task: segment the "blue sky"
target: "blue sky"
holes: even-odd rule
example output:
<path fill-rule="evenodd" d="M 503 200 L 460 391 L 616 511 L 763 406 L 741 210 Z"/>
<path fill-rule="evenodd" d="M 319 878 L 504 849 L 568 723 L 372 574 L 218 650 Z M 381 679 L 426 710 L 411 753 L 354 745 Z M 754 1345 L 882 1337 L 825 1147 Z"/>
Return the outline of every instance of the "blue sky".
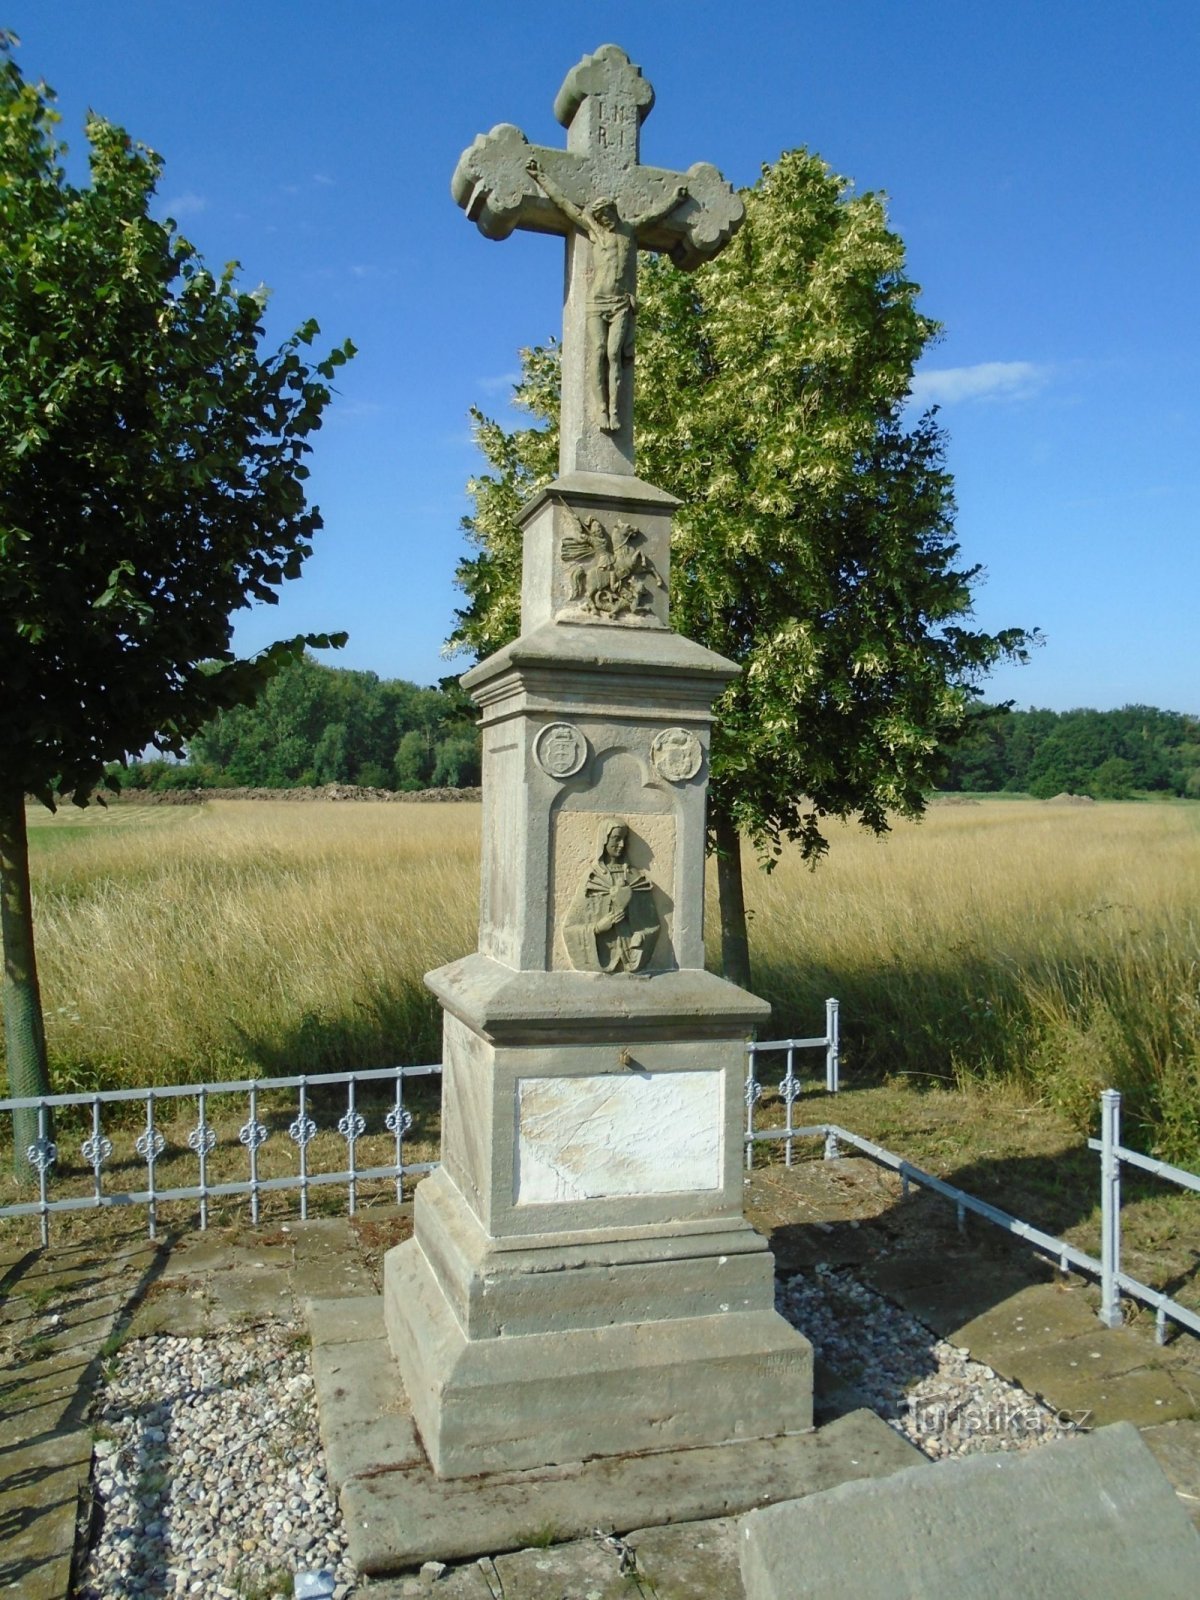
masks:
<path fill-rule="evenodd" d="M 6 24 L 22 37 L 21 69 L 57 89 L 65 138 L 82 153 L 82 118 L 89 105 L 165 155 L 161 201 L 214 266 L 237 257 L 247 286 L 270 284 L 273 339 L 315 315 L 329 343 L 351 336 L 362 352 L 344 373 L 313 458 L 312 489 L 326 520 L 316 553 L 278 606 L 248 614 L 236 637 L 244 651 L 294 631 L 348 628 L 352 640 L 335 662 L 428 683 L 457 667 L 439 654 L 452 617 L 465 480 L 479 466 L 466 415 L 472 403 L 503 416 L 520 346 L 542 341 L 560 325 L 561 246 L 541 236 L 486 242 L 451 200 L 448 181 L 462 147 L 498 121 L 516 122 L 536 143 L 562 142 L 550 107 L 564 75 L 581 55 L 610 40 L 623 46 L 655 86 L 658 102 L 643 131 L 643 159 L 678 169 L 708 159 L 741 186 L 784 149 L 806 144 L 861 189 L 885 190 L 926 310 L 946 327 L 917 374 L 917 396 L 940 404 L 957 489 L 962 560 L 987 568 L 975 613 L 981 627 L 1040 626 L 1047 638 L 1029 666 L 996 672 L 988 696 L 1059 709 L 1141 702 L 1200 712 L 1196 640 L 1200 603 L 1200 475 L 1196 277 L 1200 267 L 1199 119 L 1195 95 L 1200 9 L 1194 0 L 991 0 L 883 0 L 601 3 L 383 0 L 211 0 L 188 6 L 168 0 L 9 0 Z"/>

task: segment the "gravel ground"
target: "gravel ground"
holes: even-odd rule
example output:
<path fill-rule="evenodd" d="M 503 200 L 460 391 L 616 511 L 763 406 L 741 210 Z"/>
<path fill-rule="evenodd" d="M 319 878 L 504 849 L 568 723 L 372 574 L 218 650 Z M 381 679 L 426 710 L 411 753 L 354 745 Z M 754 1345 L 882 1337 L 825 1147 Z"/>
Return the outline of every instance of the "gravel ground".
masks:
<path fill-rule="evenodd" d="M 96 1408 L 93 1482 L 102 1516 L 80 1592 L 81 1600 L 126 1600 L 130 1597 L 200 1596 L 209 1600 L 291 1598 L 294 1570 L 329 1568 L 337 1575 L 339 1600 L 351 1592 L 357 1575 L 348 1561 L 340 1513 L 328 1482 L 319 1437 L 307 1338 L 298 1326 L 281 1322 L 211 1338 L 145 1338 L 120 1350 Z"/>
<path fill-rule="evenodd" d="M 94 1487 L 102 1515 L 80 1592 L 81 1600 L 198 1596 L 206 1600 L 291 1600 L 295 1570 L 334 1570 L 339 1600 L 353 1595 L 357 1576 L 348 1559 L 340 1512 L 328 1483 L 319 1438 L 307 1341 L 298 1325 L 280 1322 L 210 1338 L 148 1338 L 129 1343 L 113 1361 L 95 1413 Z M 944 1341 L 848 1273 L 821 1267 L 789 1278 L 779 1291 L 779 1310 L 812 1341 L 819 1356 L 860 1392 L 874 1409 L 930 1457 L 1003 1449 L 1025 1449 L 1073 1431 L 1072 1424 Z"/>
<path fill-rule="evenodd" d="M 1000 1450 L 1024 1450 L 1078 1431 L 1070 1418 L 1055 1412 L 960 1349 L 934 1336 L 930 1330 L 846 1271 L 820 1266 L 789 1278 L 777 1293 L 778 1310 L 812 1341 L 816 1354 L 860 1393 L 871 1408 L 931 1458 Z"/>

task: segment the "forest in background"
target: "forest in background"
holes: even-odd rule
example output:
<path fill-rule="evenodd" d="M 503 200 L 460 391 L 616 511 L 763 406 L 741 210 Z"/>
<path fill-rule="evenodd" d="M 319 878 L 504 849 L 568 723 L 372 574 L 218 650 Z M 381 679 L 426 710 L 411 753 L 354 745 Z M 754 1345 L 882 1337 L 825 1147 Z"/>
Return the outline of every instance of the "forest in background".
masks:
<path fill-rule="evenodd" d="M 475 786 L 480 782 L 479 737 L 474 710 L 453 676 L 432 687 L 321 664 L 307 657 L 281 670 L 255 705 L 222 712 L 190 742 L 188 763 L 143 760 L 118 773 L 123 788 L 291 788 L 338 783 L 404 791 Z M 1132 705 L 1118 710 L 1024 711 L 980 704 L 972 713 L 962 738 L 943 750 L 939 788 L 950 792 L 1025 793 L 1044 799 L 1065 791 L 1110 800 L 1152 793 L 1200 799 L 1200 717 Z"/>
<path fill-rule="evenodd" d="M 1125 799 L 1143 793 L 1200 799 L 1200 717 L 1136 705 L 1110 711 L 1080 709 L 1061 712 L 1033 709 L 1024 711 L 981 705 L 972 712 L 962 737 L 945 752 L 941 787 L 951 792 L 1026 793 L 1042 800 L 1067 791 L 1100 799 Z"/>
<path fill-rule="evenodd" d="M 474 710 L 453 677 L 434 687 L 421 687 L 403 680 L 381 678 L 373 672 L 329 667 L 307 656 L 281 669 L 255 704 L 222 711 L 190 741 L 188 762 L 141 761 L 115 773 L 123 789 L 221 788 L 230 787 L 286 788 L 346 784 L 404 791 L 475 786 L 480 782 L 479 738 Z"/>

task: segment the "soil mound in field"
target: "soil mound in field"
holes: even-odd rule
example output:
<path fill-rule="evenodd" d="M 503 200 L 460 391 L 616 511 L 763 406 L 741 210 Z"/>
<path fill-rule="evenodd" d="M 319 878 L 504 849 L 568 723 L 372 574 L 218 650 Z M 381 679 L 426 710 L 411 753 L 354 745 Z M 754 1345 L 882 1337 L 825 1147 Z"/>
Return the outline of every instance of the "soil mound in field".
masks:
<path fill-rule="evenodd" d="M 1052 805 L 1065 805 L 1088 806 L 1095 804 L 1093 797 L 1085 795 L 1079 795 L 1064 791 L 1048 799 L 1044 803 Z"/>
<path fill-rule="evenodd" d="M 456 789 L 440 788 L 401 792 L 356 785 L 331 784 L 305 788 L 273 788 L 251 787 L 154 791 L 126 790 L 120 799 L 140 804 L 195 805 L 211 800 L 306 801 L 390 802 L 409 803 L 480 801 L 482 790 L 478 787 Z"/>

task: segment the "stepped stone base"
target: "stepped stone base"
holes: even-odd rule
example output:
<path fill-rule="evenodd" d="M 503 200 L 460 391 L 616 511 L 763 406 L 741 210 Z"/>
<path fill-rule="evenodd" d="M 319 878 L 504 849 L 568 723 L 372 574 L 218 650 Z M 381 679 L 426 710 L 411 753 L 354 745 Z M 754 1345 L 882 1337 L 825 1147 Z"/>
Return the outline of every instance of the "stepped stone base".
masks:
<path fill-rule="evenodd" d="M 472 1477 L 441 1477 L 433 1471 L 420 1441 L 384 1330 L 382 1300 L 375 1297 L 308 1303 L 321 1432 L 331 1477 L 345 1515 L 351 1558 L 361 1572 L 375 1576 L 410 1569 L 429 1559 L 453 1560 L 517 1549 L 533 1543 L 587 1536 L 598 1527 L 623 1533 L 649 1524 L 682 1523 L 739 1513 L 755 1507 L 820 1491 L 846 1479 L 892 1473 L 923 1459 L 907 1441 L 870 1412 L 858 1411 L 818 1430 L 683 1449 L 662 1448 L 515 1471 L 484 1472 Z M 575 1385 L 576 1405 L 591 1411 L 586 1374 Z M 692 1392 L 687 1405 L 708 1407 L 703 1393 Z M 504 1340 L 507 1348 L 525 1348 L 530 1340 Z M 697 1362 L 697 1381 L 707 1382 Z"/>
<path fill-rule="evenodd" d="M 555 1236 L 554 1244 L 538 1250 L 522 1239 L 506 1250 L 478 1230 L 449 1179 L 440 1172 L 421 1185 L 425 1214 L 418 1236 L 387 1254 L 384 1278 L 384 1311 L 388 1337 L 422 1442 L 439 1477 L 452 1478 L 671 1448 L 695 1447 L 805 1432 L 812 1427 L 812 1347 L 772 1309 L 771 1255 L 746 1223 L 628 1237 Z"/>

